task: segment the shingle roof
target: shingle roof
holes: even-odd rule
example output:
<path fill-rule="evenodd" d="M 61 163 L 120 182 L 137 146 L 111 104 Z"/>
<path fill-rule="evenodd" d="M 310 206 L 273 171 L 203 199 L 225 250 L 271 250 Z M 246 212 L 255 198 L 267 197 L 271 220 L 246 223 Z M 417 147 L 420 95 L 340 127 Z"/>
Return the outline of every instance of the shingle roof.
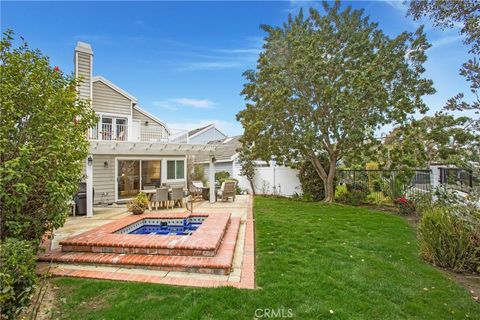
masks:
<path fill-rule="evenodd" d="M 209 125 L 202 127 L 191 130 L 188 133 L 188 137 L 190 137 L 207 128 L 213 125 L 214 124 L 209 124 Z"/>
<path fill-rule="evenodd" d="M 241 138 L 241 134 L 237 136 L 229 137 L 219 140 L 211 141 L 207 144 L 212 144 L 217 145 L 217 149 L 214 153 L 216 160 L 230 160 L 231 157 L 236 154 L 238 149 L 243 145 L 239 140 Z M 204 162 L 209 160 L 209 158 L 204 156 L 195 157 L 195 162 Z"/>

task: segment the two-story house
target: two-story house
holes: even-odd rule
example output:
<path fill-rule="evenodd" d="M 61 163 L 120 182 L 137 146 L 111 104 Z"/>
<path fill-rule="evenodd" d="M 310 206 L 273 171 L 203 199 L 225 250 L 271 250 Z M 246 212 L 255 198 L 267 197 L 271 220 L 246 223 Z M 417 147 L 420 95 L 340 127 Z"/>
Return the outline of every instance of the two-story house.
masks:
<path fill-rule="evenodd" d="M 186 156 L 191 155 L 200 155 L 207 156 L 212 160 L 215 149 L 215 145 L 193 144 L 179 139 L 182 135 L 172 135 L 169 129 L 165 123 L 140 107 L 136 98 L 102 76 L 93 76 L 93 52 L 90 44 L 78 42 L 74 56 L 74 68 L 76 76 L 81 80 L 79 87 L 79 95 L 85 99 L 89 99 L 94 110 L 99 117 L 98 124 L 89 131 L 90 153 L 86 160 L 85 169 L 87 190 L 87 216 L 93 215 L 93 202 L 119 202 L 126 201 L 137 195 L 145 186 L 174 185 L 182 185 L 187 187 L 187 169 Z"/>

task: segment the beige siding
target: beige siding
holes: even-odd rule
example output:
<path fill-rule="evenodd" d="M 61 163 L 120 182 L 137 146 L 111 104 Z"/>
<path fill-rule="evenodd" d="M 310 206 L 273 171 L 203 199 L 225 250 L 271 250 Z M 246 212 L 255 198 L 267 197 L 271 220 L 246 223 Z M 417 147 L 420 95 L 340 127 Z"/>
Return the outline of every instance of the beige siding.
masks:
<path fill-rule="evenodd" d="M 104 203 L 108 202 L 111 203 L 115 201 L 115 182 L 116 178 L 115 173 L 115 169 L 116 165 L 115 158 L 123 158 L 127 157 L 132 160 L 141 159 L 145 160 L 152 159 L 166 159 L 164 160 L 183 158 L 180 156 L 162 156 L 142 155 L 129 157 L 128 155 L 123 156 L 115 155 L 105 155 L 93 154 L 93 176 L 94 200 L 94 204 Z M 168 184 L 185 184 L 186 179 L 180 180 L 173 182 L 166 181 L 166 166 L 162 168 L 162 180 Z M 103 164 L 106 162 L 108 163 L 108 168 Z M 105 191 L 109 195 L 104 196 Z"/>
<path fill-rule="evenodd" d="M 131 116 L 131 100 L 119 93 L 103 83 L 99 81 L 95 81 L 93 84 L 93 108 L 95 112 L 106 113 L 117 115 Z"/>
<path fill-rule="evenodd" d="M 95 204 L 101 202 L 106 202 L 108 197 L 109 202 L 115 202 L 115 156 L 111 155 L 93 155 L 93 184 L 95 197 L 94 202 Z M 103 162 L 108 162 L 108 166 L 106 169 Z M 108 195 L 103 197 L 104 192 L 108 193 Z"/>
<path fill-rule="evenodd" d="M 89 99 L 91 98 L 90 94 L 91 90 L 91 55 L 86 53 L 80 52 L 76 52 L 77 58 L 77 66 L 78 75 L 80 79 L 79 91 L 82 98 Z"/>
<path fill-rule="evenodd" d="M 139 122 L 140 137 L 139 137 L 141 141 L 149 141 L 149 133 L 156 137 L 161 134 L 165 138 L 169 137 L 166 128 L 155 120 L 134 109 L 133 110 L 133 121 L 138 120 Z M 148 125 L 144 122 L 148 121 Z"/>

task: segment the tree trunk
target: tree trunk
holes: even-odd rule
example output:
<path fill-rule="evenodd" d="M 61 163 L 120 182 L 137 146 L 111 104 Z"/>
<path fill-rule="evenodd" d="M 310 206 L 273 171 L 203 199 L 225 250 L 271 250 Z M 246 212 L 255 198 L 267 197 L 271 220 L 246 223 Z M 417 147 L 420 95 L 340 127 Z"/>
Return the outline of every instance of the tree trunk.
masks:
<path fill-rule="evenodd" d="M 253 182 L 253 179 L 248 179 L 250 186 L 252 190 L 252 195 L 255 196 L 255 190 Z"/>
<path fill-rule="evenodd" d="M 311 160 L 316 170 L 324 185 L 325 197 L 324 201 L 330 203 L 334 201 L 335 188 L 334 183 L 334 179 L 336 172 L 336 156 L 330 156 L 329 162 L 328 173 L 320 161 L 317 157 L 313 157 Z"/>
<path fill-rule="evenodd" d="M 326 181 L 324 181 L 325 193 L 325 202 L 334 202 L 335 194 L 335 189 L 334 180 L 336 172 L 336 165 L 337 164 L 333 163 L 334 165 L 331 164 L 330 167 Z"/>

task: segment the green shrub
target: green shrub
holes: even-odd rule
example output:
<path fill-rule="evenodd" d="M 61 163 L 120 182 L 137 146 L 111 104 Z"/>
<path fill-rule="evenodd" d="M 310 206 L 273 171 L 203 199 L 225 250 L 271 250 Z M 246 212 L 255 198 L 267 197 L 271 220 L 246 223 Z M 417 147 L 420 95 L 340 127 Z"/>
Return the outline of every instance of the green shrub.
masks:
<path fill-rule="evenodd" d="M 373 191 L 376 192 L 380 192 L 382 189 L 382 184 L 380 180 L 376 179 L 377 180 L 373 180 L 372 184 L 373 188 Z"/>
<path fill-rule="evenodd" d="M 383 192 L 379 191 L 375 191 L 377 192 L 372 192 L 369 194 L 367 196 L 365 200 L 366 203 L 371 204 L 383 205 L 392 203 L 391 202 L 391 199 L 387 196 L 384 195 Z"/>
<path fill-rule="evenodd" d="M 345 186 L 337 186 L 335 194 L 335 199 L 339 202 L 354 205 L 358 205 L 366 203 L 367 193 L 367 187 L 361 184 L 348 184 Z"/>
<path fill-rule="evenodd" d="M 421 252 L 424 258 L 436 265 L 454 270 L 458 272 L 467 271 L 475 271 L 480 272 L 480 222 L 477 217 L 472 217 L 475 219 L 465 219 L 454 213 L 446 207 L 437 206 L 424 211 L 419 226 L 419 236 L 421 248 Z M 461 210 L 459 206 L 455 210 Z"/>
<path fill-rule="evenodd" d="M 193 181 L 200 181 L 204 182 L 206 181 L 204 169 L 204 165 L 202 164 L 197 164 L 193 166 L 193 171 L 191 179 Z"/>
<path fill-rule="evenodd" d="M 368 185 L 362 183 L 358 183 L 359 182 L 355 183 L 348 183 L 347 182 L 346 187 L 349 192 L 356 191 L 360 191 L 366 194 L 368 193 Z"/>
<path fill-rule="evenodd" d="M 301 185 L 303 196 L 302 195 L 303 200 L 307 202 L 316 201 L 322 201 L 325 197 L 324 184 L 310 161 L 306 161 L 301 164 L 298 169 L 299 169 L 298 177 Z"/>
<path fill-rule="evenodd" d="M 0 255 L 1 259 L 0 268 L 0 296 L 1 318 L 14 319 L 27 307 L 34 289 L 36 279 L 35 268 L 35 254 L 36 248 L 27 241 L 13 238 L 7 238 L 0 243 Z"/>
<path fill-rule="evenodd" d="M 222 183 L 227 179 L 231 177 L 230 176 L 229 172 L 225 171 L 220 171 L 215 173 L 215 181 L 217 181 L 221 184 Z"/>
<path fill-rule="evenodd" d="M 338 202 L 339 201 L 345 198 L 348 192 L 348 191 L 345 185 L 337 185 L 335 189 L 335 198 Z"/>
<path fill-rule="evenodd" d="M 359 205 L 365 203 L 367 195 L 367 193 L 362 190 L 356 189 L 354 189 L 348 193 L 347 199 L 347 203 L 353 205 Z"/>
<path fill-rule="evenodd" d="M 433 205 L 433 201 L 432 194 L 431 192 L 427 192 L 425 193 L 419 194 L 415 194 L 412 198 L 415 204 L 415 207 L 416 213 L 421 214 L 432 207 Z"/>
<path fill-rule="evenodd" d="M 394 179 L 390 179 L 389 184 L 389 193 L 388 193 L 391 199 L 396 199 L 401 198 L 404 194 L 405 189 L 404 184 L 401 180 L 397 178 L 392 178 Z"/>

